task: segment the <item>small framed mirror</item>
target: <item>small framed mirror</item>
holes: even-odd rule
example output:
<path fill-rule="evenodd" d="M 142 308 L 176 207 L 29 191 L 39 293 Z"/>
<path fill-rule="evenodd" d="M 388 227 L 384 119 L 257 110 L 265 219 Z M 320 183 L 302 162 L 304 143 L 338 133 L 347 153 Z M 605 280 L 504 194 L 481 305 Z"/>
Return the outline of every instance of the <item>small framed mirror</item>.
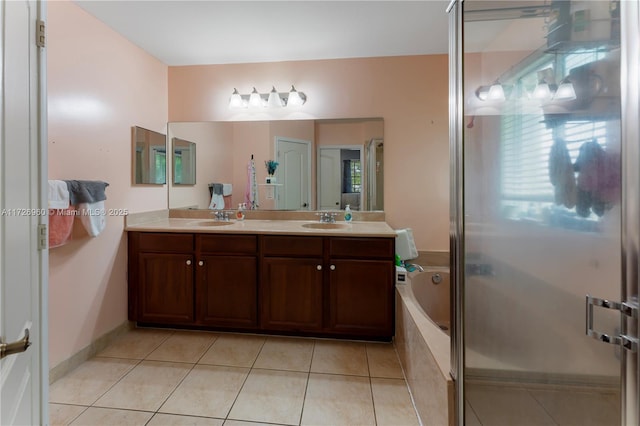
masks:
<path fill-rule="evenodd" d="M 173 185 L 196 185 L 196 144 L 179 138 L 172 138 L 173 160 Z"/>
<path fill-rule="evenodd" d="M 132 129 L 132 181 L 134 185 L 161 185 L 166 183 L 166 135 L 136 126 L 135 125 Z"/>

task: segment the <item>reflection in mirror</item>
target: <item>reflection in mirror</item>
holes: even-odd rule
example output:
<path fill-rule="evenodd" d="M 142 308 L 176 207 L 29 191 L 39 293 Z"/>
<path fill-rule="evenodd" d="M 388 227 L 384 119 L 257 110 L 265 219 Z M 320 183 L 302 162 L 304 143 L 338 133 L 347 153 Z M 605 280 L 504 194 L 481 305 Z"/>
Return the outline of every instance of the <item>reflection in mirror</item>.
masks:
<path fill-rule="evenodd" d="M 132 128 L 132 176 L 133 184 L 141 185 L 146 184 L 166 184 L 166 135 L 136 126 Z"/>
<path fill-rule="evenodd" d="M 179 138 L 172 138 L 173 168 L 173 185 L 196 185 L 196 144 Z"/>
<path fill-rule="evenodd" d="M 353 210 L 383 210 L 383 118 L 358 118 L 351 119 L 293 120 L 226 122 L 177 122 L 168 124 L 168 136 L 198 143 L 197 167 L 199 180 L 191 186 L 173 186 L 169 188 L 169 208 L 190 208 L 207 209 L 211 204 L 209 185 L 216 183 L 227 184 L 231 195 L 225 194 L 225 208 L 233 208 L 246 201 L 249 161 L 254 157 L 259 210 L 341 210 L 349 203 Z M 267 159 L 279 162 L 275 175 L 275 183 L 266 184 L 267 171 L 263 164 Z M 331 159 L 325 158 L 324 153 L 330 153 Z"/>

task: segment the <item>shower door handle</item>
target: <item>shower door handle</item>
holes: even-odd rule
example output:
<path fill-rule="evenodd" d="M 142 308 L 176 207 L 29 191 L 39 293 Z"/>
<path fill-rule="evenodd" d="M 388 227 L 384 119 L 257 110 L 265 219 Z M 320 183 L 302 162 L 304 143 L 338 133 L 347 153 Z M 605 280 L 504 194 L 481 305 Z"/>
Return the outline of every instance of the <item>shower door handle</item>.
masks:
<path fill-rule="evenodd" d="M 624 348 L 632 352 L 637 352 L 639 343 L 638 338 L 622 334 L 615 336 L 593 330 L 593 310 L 594 306 L 601 307 L 607 309 L 613 309 L 631 318 L 638 319 L 638 304 L 631 302 L 617 302 L 591 296 L 587 294 L 586 297 L 586 335 L 602 342 L 611 344 L 620 345 Z"/>

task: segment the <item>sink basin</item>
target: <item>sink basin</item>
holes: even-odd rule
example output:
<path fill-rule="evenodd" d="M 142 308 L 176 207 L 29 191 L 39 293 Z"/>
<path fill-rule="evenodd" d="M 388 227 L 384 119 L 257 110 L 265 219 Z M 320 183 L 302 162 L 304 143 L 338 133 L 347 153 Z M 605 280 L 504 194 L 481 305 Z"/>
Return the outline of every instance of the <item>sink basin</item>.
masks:
<path fill-rule="evenodd" d="M 306 228 L 317 229 L 343 229 L 348 227 L 348 225 L 347 224 L 337 223 L 328 223 L 318 222 L 314 222 L 312 223 L 308 223 L 301 225 Z"/>
<path fill-rule="evenodd" d="M 227 226 L 232 224 L 235 223 L 230 221 L 228 222 L 222 221 L 206 220 L 202 220 L 204 221 L 200 221 L 192 222 L 191 225 L 202 226 Z"/>

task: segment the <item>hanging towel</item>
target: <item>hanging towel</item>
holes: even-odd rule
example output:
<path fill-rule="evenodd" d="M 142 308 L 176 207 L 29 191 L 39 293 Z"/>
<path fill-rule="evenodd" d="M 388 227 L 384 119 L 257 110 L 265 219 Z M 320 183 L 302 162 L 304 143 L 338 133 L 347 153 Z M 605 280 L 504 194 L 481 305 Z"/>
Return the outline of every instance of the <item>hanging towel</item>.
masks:
<path fill-rule="evenodd" d="M 78 180 L 66 180 L 68 188 L 70 200 L 70 204 L 75 205 L 82 203 L 93 203 L 106 200 L 105 188 L 110 185 L 102 181 Z"/>
<path fill-rule="evenodd" d="M 75 211 L 72 207 L 68 207 L 65 209 L 49 209 L 49 218 L 48 216 L 49 224 L 48 230 L 49 240 L 49 248 L 53 248 L 61 246 L 65 244 L 70 240 L 74 221 Z"/>
<path fill-rule="evenodd" d="M 556 139 L 550 151 L 549 162 L 549 177 L 551 182 L 554 187 L 554 196 L 556 204 L 563 205 L 570 209 L 576 205 L 577 194 L 574 170 L 569 153 L 564 140 L 560 139 Z"/>
<path fill-rule="evenodd" d="M 92 203 L 79 203 L 77 206 L 81 222 L 89 235 L 92 237 L 96 237 L 103 231 L 106 226 L 106 213 L 104 200 Z"/>
<path fill-rule="evenodd" d="M 69 209 L 70 201 L 68 187 L 66 182 L 61 180 L 48 180 L 48 209 Z"/>
<path fill-rule="evenodd" d="M 232 184 L 228 183 L 225 183 L 221 185 L 223 185 L 222 194 L 224 196 L 228 196 L 232 195 Z"/>

